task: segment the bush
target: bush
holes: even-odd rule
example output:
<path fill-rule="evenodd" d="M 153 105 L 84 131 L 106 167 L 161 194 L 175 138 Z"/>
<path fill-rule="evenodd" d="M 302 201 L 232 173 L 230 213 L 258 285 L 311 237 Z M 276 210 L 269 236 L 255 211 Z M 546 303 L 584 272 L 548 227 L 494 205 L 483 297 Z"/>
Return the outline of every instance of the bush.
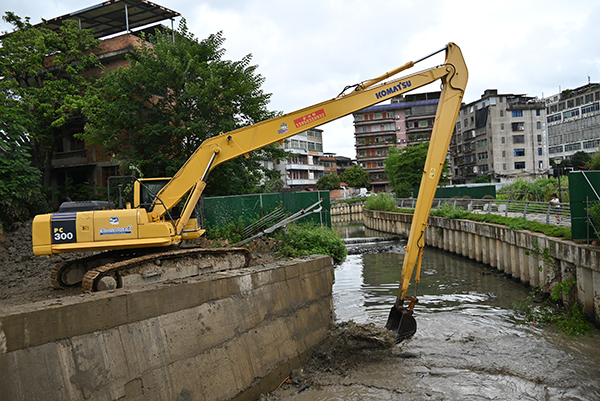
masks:
<path fill-rule="evenodd" d="M 369 210 L 390 211 L 394 211 L 397 205 L 394 197 L 390 194 L 384 192 L 380 192 L 375 196 L 370 196 L 367 200 L 367 204 L 366 202 L 365 208 Z"/>
<path fill-rule="evenodd" d="M 346 247 L 339 234 L 331 228 L 318 226 L 308 223 L 301 224 L 291 224 L 287 226 L 287 233 L 279 231 L 277 237 L 282 243 L 279 251 L 282 255 L 290 257 L 296 257 L 307 256 L 315 254 L 320 255 L 328 255 L 332 257 L 336 263 L 341 261 L 346 257 L 347 253 Z"/>

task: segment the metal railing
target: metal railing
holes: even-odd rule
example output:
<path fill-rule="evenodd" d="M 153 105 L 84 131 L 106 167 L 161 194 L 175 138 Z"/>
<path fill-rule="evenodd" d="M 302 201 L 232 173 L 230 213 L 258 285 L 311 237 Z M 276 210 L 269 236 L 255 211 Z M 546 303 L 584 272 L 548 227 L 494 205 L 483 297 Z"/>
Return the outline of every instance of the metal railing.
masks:
<path fill-rule="evenodd" d="M 461 208 L 473 213 L 482 213 L 502 215 L 506 217 L 521 217 L 531 221 L 536 221 L 547 224 L 569 226 L 571 214 L 570 211 L 570 204 L 566 203 L 559 203 L 557 207 L 547 202 L 524 201 L 489 199 L 472 199 L 450 198 L 437 198 L 433 200 L 432 209 L 436 209 L 445 204 L 452 205 L 453 208 Z M 399 208 L 414 209 L 416 204 L 417 198 L 397 198 Z"/>

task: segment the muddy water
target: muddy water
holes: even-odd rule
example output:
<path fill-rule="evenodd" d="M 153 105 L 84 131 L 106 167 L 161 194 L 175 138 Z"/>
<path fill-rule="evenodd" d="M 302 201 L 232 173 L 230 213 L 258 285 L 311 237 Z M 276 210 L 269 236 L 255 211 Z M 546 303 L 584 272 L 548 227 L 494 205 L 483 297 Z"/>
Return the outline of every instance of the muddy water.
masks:
<path fill-rule="evenodd" d="M 556 332 L 551 328 L 522 324 L 512 309 L 513 304 L 525 298 L 530 290 L 484 266 L 463 258 L 428 247 L 423 258 L 421 283 L 418 288 L 419 303 L 415 308 L 415 317 L 418 323 L 417 335 L 394 350 L 374 355 L 365 353 L 363 362 L 341 374 L 327 371 L 317 374 L 311 387 L 289 399 L 300 400 L 600 400 L 600 337 L 570 337 Z M 384 248 L 386 252 L 349 255 L 345 262 L 337 268 L 334 289 L 334 307 L 337 320 L 371 323 L 383 328 L 396 295 L 403 256 L 402 242 L 360 245 L 362 252 L 375 252 L 375 248 Z M 346 237 L 361 236 L 361 227 L 356 227 L 342 235 Z M 415 290 L 412 284 L 409 293 Z"/>

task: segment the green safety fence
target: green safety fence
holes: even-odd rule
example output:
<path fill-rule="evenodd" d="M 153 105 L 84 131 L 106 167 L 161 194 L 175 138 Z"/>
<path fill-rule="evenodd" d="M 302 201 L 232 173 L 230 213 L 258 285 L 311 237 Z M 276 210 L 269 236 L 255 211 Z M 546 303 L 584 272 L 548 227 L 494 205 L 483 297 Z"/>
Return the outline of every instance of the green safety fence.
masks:
<path fill-rule="evenodd" d="M 595 231 L 600 229 L 600 227 L 594 227 L 593 222 L 588 212 L 588 207 L 600 201 L 600 171 L 575 171 L 569 173 L 569 189 L 571 218 L 572 240 L 592 240 L 597 238 Z"/>
<path fill-rule="evenodd" d="M 237 222 L 241 219 L 244 225 L 248 225 L 259 218 L 269 213 L 281 205 L 286 211 L 290 215 L 313 205 L 323 197 L 322 210 L 318 213 L 313 213 L 297 221 L 300 222 L 311 222 L 331 227 L 330 202 L 330 196 L 329 191 L 307 191 L 301 192 L 258 194 L 203 198 L 201 205 L 203 220 L 203 226 L 222 226 L 233 222 Z"/>

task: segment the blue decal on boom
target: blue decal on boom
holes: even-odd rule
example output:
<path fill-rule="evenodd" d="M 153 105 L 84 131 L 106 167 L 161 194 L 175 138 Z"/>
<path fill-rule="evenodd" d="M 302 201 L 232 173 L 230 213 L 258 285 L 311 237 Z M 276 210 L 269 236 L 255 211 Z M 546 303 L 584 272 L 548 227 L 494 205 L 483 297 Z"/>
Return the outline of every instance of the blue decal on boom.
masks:
<path fill-rule="evenodd" d="M 379 99 L 392 95 L 395 93 L 407 88 L 411 87 L 411 82 L 409 79 L 408 81 L 400 82 L 398 84 L 391 87 L 385 90 L 376 93 L 376 98 Z"/>

